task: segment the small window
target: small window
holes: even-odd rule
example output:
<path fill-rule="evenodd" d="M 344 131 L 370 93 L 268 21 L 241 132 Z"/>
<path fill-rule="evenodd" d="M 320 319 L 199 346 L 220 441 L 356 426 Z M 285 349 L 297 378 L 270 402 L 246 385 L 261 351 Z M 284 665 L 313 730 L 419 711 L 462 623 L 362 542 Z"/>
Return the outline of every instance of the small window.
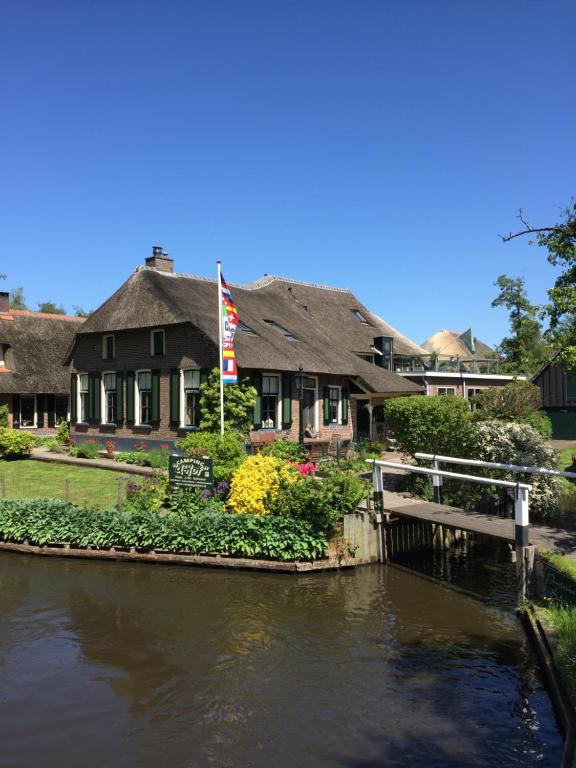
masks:
<path fill-rule="evenodd" d="M 278 428 L 279 394 L 279 376 L 275 375 L 262 375 L 262 396 L 261 400 L 262 406 L 262 420 L 261 424 L 262 428 Z"/>
<path fill-rule="evenodd" d="M 437 394 L 443 396 L 455 396 L 455 388 L 453 387 L 438 387 L 437 390 Z"/>
<path fill-rule="evenodd" d="M 116 377 L 116 373 L 104 373 L 103 378 L 104 397 L 103 402 L 104 407 L 103 420 L 105 423 L 112 424 L 116 422 L 117 416 L 117 398 Z"/>
<path fill-rule="evenodd" d="M 151 352 L 152 356 L 161 356 L 165 354 L 165 337 L 164 330 L 155 330 L 151 332 Z"/>
<path fill-rule="evenodd" d="M 111 360 L 115 358 L 115 339 L 114 335 L 103 335 L 103 360 Z"/>
<path fill-rule="evenodd" d="M 151 424 L 152 418 L 152 402 L 151 379 L 151 371 L 142 371 L 138 373 L 137 383 L 139 400 L 139 425 L 147 425 Z"/>
<path fill-rule="evenodd" d="M 351 311 L 355 318 L 360 322 L 366 325 L 370 324 L 366 317 L 357 309 L 351 309 Z"/>
<path fill-rule="evenodd" d="M 270 320 L 263 320 L 267 325 L 272 328 L 278 333 L 283 336 L 290 341 L 297 341 L 298 339 L 289 331 L 278 324 L 274 321 Z"/>
<path fill-rule="evenodd" d="M 21 395 L 20 400 L 20 427 L 23 428 L 36 426 L 36 395 Z"/>
<path fill-rule="evenodd" d="M 477 403 L 473 402 L 474 398 L 480 393 L 482 392 L 482 388 L 467 388 L 467 397 L 470 402 L 470 410 L 476 410 L 478 407 Z"/>
<path fill-rule="evenodd" d="M 184 396 L 184 418 L 183 422 L 184 426 L 198 427 L 200 423 L 200 369 L 190 369 L 182 371 Z"/>
<path fill-rule="evenodd" d="M 337 424 L 341 423 L 340 407 L 341 401 L 341 388 L 336 386 L 330 386 L 328 389 L 328 419 L 329 423 Z"/>
<path fill-rule="evenodd" d="M 78 376 L 79 406 L 78 410 L 80 417 L 80 421 L 84 423 L 88 423 L 89 411 L 89 393 L 88 374 L 81 374 Z"/>
<path fill-rule="evenodd" d="M 68 396 L 60 396 L 56 395 L 54 403 L 54 422 L 56 426 L 68 420 Z"/>
<path fill-rule="evenodd" d="M 255 337 L 259 335 L 250 327 L 243 323 L 244 322 L 239 321 L 237 326 L 240 331 L 247 335 Z"/>

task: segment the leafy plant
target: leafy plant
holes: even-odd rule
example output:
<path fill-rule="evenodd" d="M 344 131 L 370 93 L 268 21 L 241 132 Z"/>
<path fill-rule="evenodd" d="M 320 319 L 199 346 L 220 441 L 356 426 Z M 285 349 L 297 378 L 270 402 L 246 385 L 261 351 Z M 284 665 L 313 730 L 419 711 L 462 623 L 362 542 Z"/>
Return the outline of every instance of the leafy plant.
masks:
<path fill-rule="evenodd" d="M 301 463 L 306 457 L 305 452 L 300 444 L 295 442 L 282 439 L 278 439 L 263 448 L 260 453 L 266 456 L 272 456 L 286 462 Z"/>
<path fill-rule="evenodd" d="M 267 456 L 260 454 L 248 457 L 232 477 L 228 502 L 229 509 L 238 514 L 249 514 L 264 515 L 268 513 L 270 503 L 278 496 L 281 487 L 297 482 L 298 474 L 293 467 L 272 456 Z"/>
<path fill-rule="evenodd" d="M 70 424 L 66 421 L 61 421 L 57 427 L 57 432 L 56 436 L 59 443 L 64 445 L 68 445 L 70 441 Z"/>
<path fill-rule="evenodd" d="M 238 431 L 246 434 L 252 425 L 254 408 L 256 401 L 257 392 L 247 377 L 236 384 L 229 384 L 224 387 L 224 421 L 225 429 Z M 201 417 L 200 424 L 200 429 L 219 434 L 220 428 L 220 372 L 218 368 L 214 368 L 210 373 L 206 382 L 200 386 L 201 397 L 200 402 Z"/>
<path fill-rule="evenodd" d="M 475 417 L 513 421 L 529 417 L 540 410 L 542 405 L 542 395 L 539 387 L 527 381 L 515 380 L 502 387 L 487 387 L 477 394 L 472 401 L 479 407 Z"/>
<path fill-rule="evenodd" d="M 75 452 L 75 456 L 79 458 L 92 459 L 97 458 L 99 450 L 98 444 L 94 439 L 90 439 L 84 441 L 76 446 Z"/>
<path fill-rule="evenodd" d="M 8 428 L 8 417 L 9 411 L 7 405 L 0 405 L 0 427 Z"/>
<path fill-rule="evenodd" d="M 161 472 L 156 472 L 153 476 L 128 482 L 126 490 L 126 499 L 124 505 L 124 509 L 128 511 L 138 512 L 145 511 L 157 511 L 164 505 L 168 490 L 168 480 L 163 476 Z"/>
<path fill-rule="evenodd" d="M 32 433 L 17 429 L 12 429 L 5 427 L 0 427 L 0 456 L 7 457 L 17 457 L 31 454 L 32 448 L 38 443 L 36 438 Z"/>
<path fill-rule="evenodd" d="M 236 432 L 227 432 L 223 435 L 207 432 L 191 432 L 184 439 L 176 444 L 185 456 L 208 456 L 212 458 L 214 479 L 217 484 L 223 481 L 230 482 L 233 474 L 247 458 L 242 435 Z"/>
<path fill-rule="evenodd" d="M 169 508 L 172 513 L 186 516 L 187 515 L 200 513 L 210 509 L 225 512 L 225 507 L 220 494 L 213 493 L 207 494 L 203 491 L 195 489 L 181 488 L 175 488 L 170 491 Z"/>

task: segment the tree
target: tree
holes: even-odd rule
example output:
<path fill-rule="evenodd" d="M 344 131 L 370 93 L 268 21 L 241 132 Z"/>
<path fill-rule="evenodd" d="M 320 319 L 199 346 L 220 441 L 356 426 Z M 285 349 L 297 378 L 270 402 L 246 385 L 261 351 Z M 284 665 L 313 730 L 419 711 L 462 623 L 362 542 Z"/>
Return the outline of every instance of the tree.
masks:
<path fill-rule="evenodd" d="M 28 309 L 23 292 L 23 287 L 17 287 L 11 291 L 10 296 L 10 308 L 20 310 L 26 310 Z"/>
<path fill-rule="evenodd" d="M 225 384 L 224 389 L 224 423 L 225 429 L 230 429 L 245 433 L 249 430 L 253 422 L 253 412 L 256 401 L 257 392 L 247 378 L 236 384 Z M 201 413 L 200 428 L 212 432 L 220 432 L 220 373 L 218 368 L 214 368 L 209 375 L 207 382 L 201 385 L 201 394 L 200 405 Z"/>
<path fill-rule="evenodd" d="M 540 410 L 542 405 L 542 395 L 539 387 L 527 381 L 516 380 L 503 387 L 486 387 L 474 397 L 474 403 L 479 406 L 483 418 L 511 421 L 520 420 Z"/>
<path fill-rule="evenodd" d="M 66 312 L 62 305 L 58 306 L 52 301 L 46 301 L 38 304 L 39 311 L 44 313 L 53 314 L 65 315 Z"/>
<path fill-rule="evenodd" d="M 549 327 L 545 334 L 547 339 L 558 352 L 558 361 L 568 369 L 576 369 L 576 204 L 573 200 L 570 207 L 564 211 L 560 222 L 556 225 L 538 228 L 530 226 L 520 210 L 519 218 L 525 229 L 501 237 L 504 242 L 526 235 L 535 234 L 537 244 L 547 249 L 549 263 L 562 269 L 553 287 L 548 290 L 549 302 L 544 309 L 544 316 L 549 320 Z"/>
<path fill-rule="evenodd" d="M 492 302 L 491 307 L 503 306 L 510 311 L 510 327 L 512 335 L 503 339 L 496 351 L 503 360 L 502 368 L 506 372 L 517 374 L 529 374 L 535 372 L 548 357 L 546 345 L 542 337 L 542 326 L 537 317 L 538 307 L 532 304 L 526 294 L 524 277 L 512 278 L 505 275 L 500 275 L 495 283 L 500 289 L 500 293 Z"/>
<path fill-rule="evenodd" d="M 75 317 L 86 318 L 90 317 L 93 313 L 93 310 L 84 310 L 82 307 L 76 306 L 74 304 L 73 308 Z"/>

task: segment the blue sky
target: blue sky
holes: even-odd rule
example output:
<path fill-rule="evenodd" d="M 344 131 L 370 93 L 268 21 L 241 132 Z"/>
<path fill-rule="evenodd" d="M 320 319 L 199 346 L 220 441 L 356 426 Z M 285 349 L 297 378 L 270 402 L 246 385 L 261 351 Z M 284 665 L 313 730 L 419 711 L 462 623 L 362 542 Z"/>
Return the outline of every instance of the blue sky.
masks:
<path fill-rule="evenodd" d="M 519 206 L 534 224 L 553 224 L 576 191 L 575 3 L 571 0 L 290 0 L 163 0 L 3 0 L 0 46 L 0 249 L 0 271 L 9 275 L 2 287 L 22 286 L 31 309 L 44 299 L 93 309 L 108 297 L 158 243 L 171 254 L 179 271 L 211 276 L 220 257 L 228 282 L 246 282 L 266 272 L 351 288 L 366 305 L 419 343 L 441 327 L 462 331 L 469 326 L 487 343 L 497 343 L 507 331 L 506 310 L 489 308 L 498 274 L 524 275 L 531 300 L 541 303 L 555 276 L 542 250 L 522 239 L 504 246 L 497 235 L 515 228 Z"/>

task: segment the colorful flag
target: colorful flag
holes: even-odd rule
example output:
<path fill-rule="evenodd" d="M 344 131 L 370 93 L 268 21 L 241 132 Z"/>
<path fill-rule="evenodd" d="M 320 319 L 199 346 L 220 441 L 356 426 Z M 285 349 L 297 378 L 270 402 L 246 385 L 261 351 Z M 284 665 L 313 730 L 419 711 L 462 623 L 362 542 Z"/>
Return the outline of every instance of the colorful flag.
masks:
<path fill-rule="evenodd" d="M 221 355 L 221 363 L 222 379 L 224 383 L 233 384 L 237 383 L 237 369 L 234 348 L 234 337 L 238 321 L 238 313 L 229 289 L 222 275 L 220 275 L 221 305 L 222 346 Z"/>

